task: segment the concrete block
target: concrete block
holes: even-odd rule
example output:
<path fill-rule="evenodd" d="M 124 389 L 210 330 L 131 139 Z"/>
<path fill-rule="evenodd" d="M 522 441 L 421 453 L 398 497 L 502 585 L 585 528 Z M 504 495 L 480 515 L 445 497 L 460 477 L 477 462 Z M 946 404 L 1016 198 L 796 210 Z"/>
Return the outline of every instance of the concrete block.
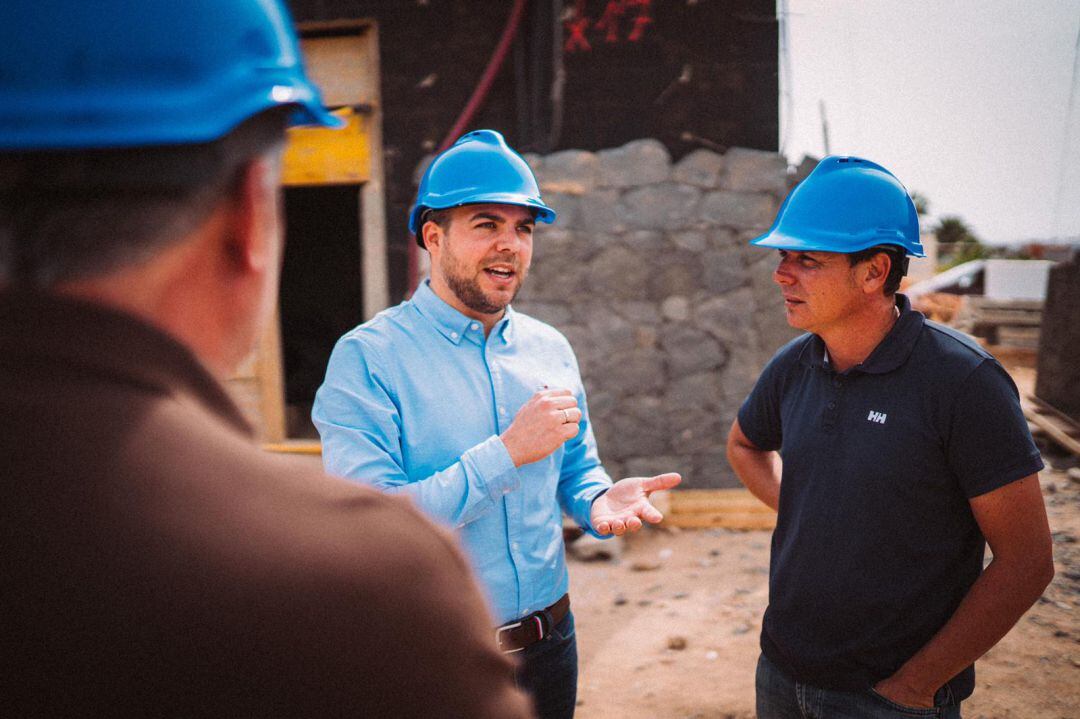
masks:
<path fill-rule="evenodd" d="M 698 209 L 701 199 L 701 190 L 691 186 L 673 183 L 663 183 L 630 189 L 622 196 L 620 204 L 620 216 L 624 224 L 629 228 L 661 230 L 676 230 L 694 226 L 698 218 Z"/>
<path fill-rule="evenodd" d="M 674 181 L 692 185 L 706 189 L 711 189 L 719 187 L 720 179 L 724 166 L 724 156 L 707 149 L 698 149 L 683 157 L 673 168 L 672 177 Z"/>
<path fill-rule="evenodd" d="M 621 147 L 601 150 L 597 153 L 598 169 L 598 185 L 604 187 L 626 188 L 659 183 L 668 180 L 671 175 L 671 159 L 666 147 L 656 139 L 642 139 L 629 142 Z"/>
<path fill-rule="evenodd" d="M 587 151 L 572 149 L 554 153 L 545 157 L 541 165 L 533 168 L 545 198 L 548 191 L 578 195 L 588 194 L 596 187 L 598 164 L 596 155 Z"/>
<path fill-rule="evenodd" d="M 707 193 L 701 201 L 699 216 L 702 221 L 715 225 L 740 229 L 759 229 L 763 232 L 771 225 L 778 207 L 776 198 L 767 193 L 759 192 L 751 193 L 723 190 Z"/>
<path fill-rule="evenodd" d="M 736 147 L 729 150 L 724 156 L 724 170 L 720 179 L 720 185 L 722 189 L 744 192 L 766 192 L 782 199 L 788 191 L 787 180 L 787 161 L 777 153 Z"/>

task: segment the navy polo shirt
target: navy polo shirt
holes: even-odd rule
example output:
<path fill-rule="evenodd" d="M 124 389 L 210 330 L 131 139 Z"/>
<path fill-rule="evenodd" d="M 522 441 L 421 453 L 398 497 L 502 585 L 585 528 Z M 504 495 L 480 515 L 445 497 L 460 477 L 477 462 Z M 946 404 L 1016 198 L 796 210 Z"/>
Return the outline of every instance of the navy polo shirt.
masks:
<path fill-rule="evenodd" d="M 970 510 L 970 499 L 1037 472 L 1043 466 L 1021 410 L 1015 384 L 997 361 L 966 336 L 922 317 L 903 295 L 896 295 L 901 313 L 893 328 L 864 362 L 840 374 L 830 367 L 824 343 L 817 335 L 804 335 L 787 344 L 770 361 L 737 415 L 742 432 L 758 449 L 779 451 L 783 464 L 778 523 L 772 539 L 769 605 L 764 617 L 761 643 L 764 654 L 797 681 L 837 690 L 861 690 L 892 674 L 946 623 L 982 570 L 985 541 Z M 955 698 L 967 697 L 974 688 L 974 669 L 970 666 L 949 682 Z"/>

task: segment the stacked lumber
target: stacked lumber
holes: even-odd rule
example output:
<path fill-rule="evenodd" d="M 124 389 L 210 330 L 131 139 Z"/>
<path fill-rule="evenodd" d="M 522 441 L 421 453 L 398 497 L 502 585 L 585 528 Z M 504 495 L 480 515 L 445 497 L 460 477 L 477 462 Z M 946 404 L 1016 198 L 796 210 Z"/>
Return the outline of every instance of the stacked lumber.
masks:
<path fill-rule="evenodd" d="M 675 489 L 658 498 L 658 493 L 653 493 L 654 502 L 665 515 L 665 524 L 682 528 L 723 528 L 744 530 L 773 529 L 776 523 L 776 513 L 744 489 Z"/>
<path fill-rule="evenodd" d="M 1027 299 L 998 299 L 975 295 L 966 295 L 963 299 L 952 325 L 966 333 L 985 339 L 988 345 L 1037 351 L 1044 301 Z"/>
<path fill-rule="evenodd" d="M 1070 417 L 1035 395 L 1027 395 L 1023 404 L 1024 412 L 1027 419 L 1059 446 L 1075 455 L 1080 457 L 1080 424 Z"/>

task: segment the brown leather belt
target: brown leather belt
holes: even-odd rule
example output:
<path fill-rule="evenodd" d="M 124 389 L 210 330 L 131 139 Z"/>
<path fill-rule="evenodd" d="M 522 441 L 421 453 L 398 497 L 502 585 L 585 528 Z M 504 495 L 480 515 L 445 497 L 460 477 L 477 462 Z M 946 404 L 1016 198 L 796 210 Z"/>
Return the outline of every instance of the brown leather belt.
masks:
<path fill-rule="evenodd" d="M 560 599 L 545 609 L 533 613 L 513 622 L 508 623 L 496 628 L 495 633 L 497 647 L 501 652 L 509 654 L 519 652 L 550 635 L 552 629 L 562 621 L 569 611 L 570 603 L 568 594 L 564 594 Z"/>

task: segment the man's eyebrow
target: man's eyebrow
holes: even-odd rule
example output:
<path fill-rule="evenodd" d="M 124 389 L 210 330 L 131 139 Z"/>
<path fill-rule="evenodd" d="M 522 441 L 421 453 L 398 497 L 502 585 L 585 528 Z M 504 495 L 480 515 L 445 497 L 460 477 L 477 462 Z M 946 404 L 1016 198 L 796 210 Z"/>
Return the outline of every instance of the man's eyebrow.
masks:
<path fill-rule="evenodd" d="M 498 214 L 486 212 L 478 212 L 470 217 L 470 222 L 480 219 L 485 219 L 500 222 L 505 222 L 509 220 L 506 216 Z M 529 224 L 535 224 L 535 220 L 531 216 L 522 219 L 521 222 Z"/>

